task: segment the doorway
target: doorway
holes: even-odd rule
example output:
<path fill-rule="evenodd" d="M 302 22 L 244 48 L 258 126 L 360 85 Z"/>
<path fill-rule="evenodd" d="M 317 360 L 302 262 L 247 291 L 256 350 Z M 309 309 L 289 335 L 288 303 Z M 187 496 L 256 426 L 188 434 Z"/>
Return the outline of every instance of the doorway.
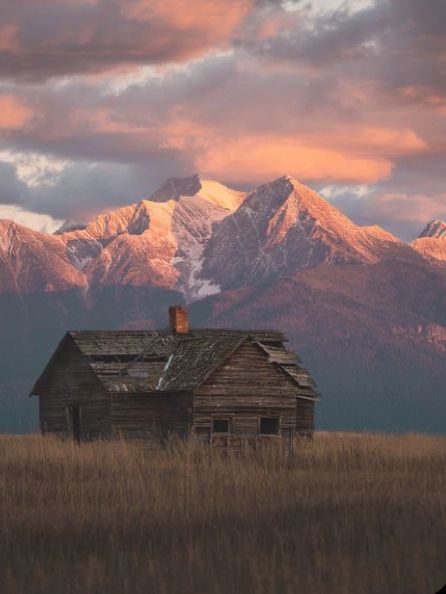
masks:
<path fill-rule="evenodd" d="M 80 442 L 81 434 L 81 424 L 80 405 L 74 404 L 69 406 L 69 417 L 71 433 L 72 436 L 75 441 Z"/>

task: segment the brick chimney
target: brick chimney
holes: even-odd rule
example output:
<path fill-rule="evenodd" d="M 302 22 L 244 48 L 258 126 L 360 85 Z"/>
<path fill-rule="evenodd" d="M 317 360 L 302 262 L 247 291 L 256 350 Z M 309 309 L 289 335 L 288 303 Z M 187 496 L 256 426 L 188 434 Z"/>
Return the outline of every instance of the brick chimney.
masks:
<path fill-rule="evenodd" d="M 180 334 L 186 334 L 189 332 L 189 328 L 188 313 L 186 309 L 179 305 L 174 305 L 169 307 L 169 317 L 170 329 L 173 333 Z"/>

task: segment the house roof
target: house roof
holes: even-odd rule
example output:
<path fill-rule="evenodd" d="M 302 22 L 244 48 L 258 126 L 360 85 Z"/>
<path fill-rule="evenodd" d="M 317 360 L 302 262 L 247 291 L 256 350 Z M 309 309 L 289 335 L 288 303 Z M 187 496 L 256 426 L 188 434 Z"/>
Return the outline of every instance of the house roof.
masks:
<path fill-rule="evenodd" d="M 173 392 L 194 390 L 240 346 L 248 340 L 256 344 L 268 357 L 271 363 L 278 366 L 296 385 L 298 395 L 313 399 L 318 396 L 314 383 L 306 369 L 302 367 L 297 356 L 285 347 L 286 338 L 282 333 L 268 330 L 243 330 L 209 329 L 190 329 L 187 334 L 175 334 L 168 330 L 148 331 L 81 331 L 69 332 L 64 340 L 71 338 L 88 361 L 92 370 L 105 389 L 110 392 Z M 34 387 L 32 394 L 38 393 L 40 383 L 52 364 L 54 356 Z"/>

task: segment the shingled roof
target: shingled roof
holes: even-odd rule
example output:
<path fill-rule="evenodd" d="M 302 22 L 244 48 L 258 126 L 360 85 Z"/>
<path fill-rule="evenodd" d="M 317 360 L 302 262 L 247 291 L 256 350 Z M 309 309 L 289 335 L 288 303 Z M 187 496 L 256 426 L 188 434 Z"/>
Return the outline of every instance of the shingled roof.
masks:
<path fill-rule="evenodd" d="M 72 339 L 88 361 L 91 368 L 105 389 L 110 392 L 190 392 L 199 386 L 240 346 L 247 341 L 253 342 L 268 356 L 271 363 L 278 366 L 295 383 L 298 395 L 304 398 L 316 399 L 318 395 L 313 381 L 295 354 L 287 350 L 284 344 L 288 339 L 280 332 L 261 330 L 191 329 L 187 334 L 178 334 L 167 329 L 155 331 L 81 331 L 69 332 L 63 340 Z M 33 388 L 32 394 L 38 393 L 39 384 L 51 365 L 51 361 Z"/>

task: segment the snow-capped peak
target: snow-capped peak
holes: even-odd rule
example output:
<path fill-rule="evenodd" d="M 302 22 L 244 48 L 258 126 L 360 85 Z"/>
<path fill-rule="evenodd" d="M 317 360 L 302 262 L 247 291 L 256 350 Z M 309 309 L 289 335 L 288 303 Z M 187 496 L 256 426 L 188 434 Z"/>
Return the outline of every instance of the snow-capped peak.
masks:
<path fill-rule="evenodd" d="M 217 206 L 228 210 L 233 211 L 240 206 L 247 194 L 227 187 L 219 182 L 206 179 L 202 179 L 200 175 L 196 174 L 187 178 L 172 178 L 168 180 L 156 191 L 149 198 L 149 202 L 166 202 L 170 200 L 178 201 L 182 198 L 197 196 Z"/>
<path fill-rule="evenodd" d="M 247 195 L 247 193 L 230 189 L 226 186 L 216 181 L 210 180 L 201 180 L 201 188 L 197 195 L 202 198 L 222 208 L 233 211 L 237 209 L 243 201 Z"/>

